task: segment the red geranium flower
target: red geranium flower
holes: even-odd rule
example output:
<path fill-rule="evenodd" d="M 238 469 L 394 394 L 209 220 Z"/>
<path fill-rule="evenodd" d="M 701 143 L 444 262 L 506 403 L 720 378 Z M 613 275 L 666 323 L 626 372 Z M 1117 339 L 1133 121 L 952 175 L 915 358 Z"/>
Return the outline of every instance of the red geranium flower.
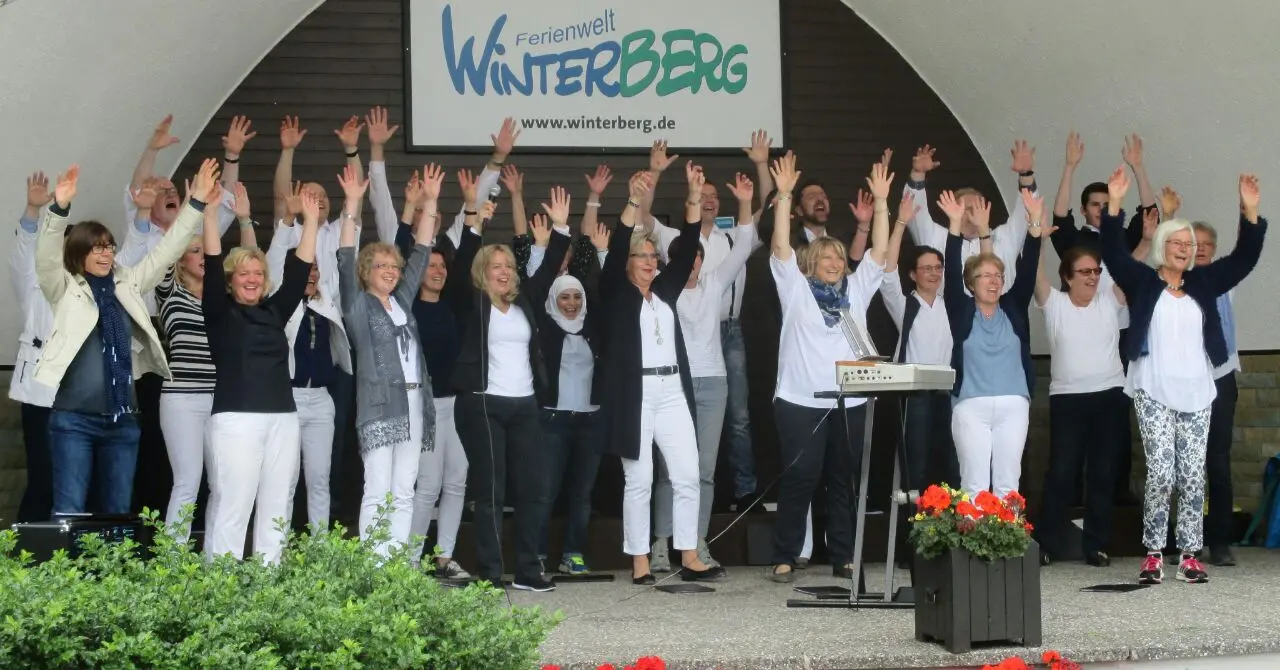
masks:
<path fill-rule="evenodd" d="M 943 489 L 936 485 L 930 485 L 917 500 L 918 508 L 922 511 L 929 511 L 935 516 L 940 515 L 942 511 L 948 508 L 951 503 L 951 496 Z"/>
<path fill-rule="evenodd" d="M 986 515 L 994 514 L 1004 507 L 1004 505 L 999 498 L 989 491 L 982 491 L 977 494 L 974 502 Z"/>
<path fill-rule="evenodd" d="M 983 514 L 975 505 L 967 501 L 960 501 L 956 507 L 956 514 L 962 516 L 971 518 L 976 520 L 982 518 Z"/>
<path fill-rule="evenodd" d="M 1003 500 L 1007 505 L 1015 510 L 1020 512 L 1026 510 L 1026 503 L 1025 498 L 1016 491 L 1011 491 L 1005 495 Z"/>
<path fill-rule="evenodd" d="M 1004 522 L 1012 522 L 1016 520 L 1016 513 L 1011 509 L 1002 506 L 996 513 L 999 519 Z"/>
<path fill-rule="evenodd" d="M 648 656 L 638 659 L 635 665 L 635 670 L 666 670 L 665 662 L 659 657 L 655 656 Z"/>

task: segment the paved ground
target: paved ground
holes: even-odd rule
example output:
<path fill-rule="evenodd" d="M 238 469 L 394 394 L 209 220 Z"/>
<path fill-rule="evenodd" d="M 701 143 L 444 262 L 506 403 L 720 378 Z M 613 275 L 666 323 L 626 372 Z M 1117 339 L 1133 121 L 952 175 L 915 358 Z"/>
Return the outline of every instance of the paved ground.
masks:
<path fill-rule="evenodd" d="M 562 611 L 566 617 L 543 646 L 545 661 L 565 668 L 594 670 L 599 662 L 630 662 L 643 655 L 662 655 L 672 670 L 713 669 L 851 669 L 980 666 L 1014 654 L 1036 660 L 1044 649 L 987 648 L 955 656 L 938 646 L 914 640 L 912 611 L 786 609 L 785 602 L 795 595 L 789 586 L 767 582 L 763 568 L 730 568 L 730 580 L 716 586 L 717 593 L 674 595 L 631 586 L 628 574 L 618 574 L 616 582 L 561 585 L 555 593 L 511 592 L 514 603 Z M 1280 653 L 1280 552 L 1250 549 L 1238 551 L 1239 567 L 1210 569 L 1211 583 L 1193 586 L 1174 581 L 1170 570 L 1164 585 L 1127 593 L 1085 593 L 1081 586 L 1132 582 L 1138 569 L 1137 559 L 1123 559 L 1110 569 L 1091 568 L 1082 564 L 1056 564 L 1042 572 L 1044 646 L 1093 667 L 1175 670 L 1226 667 L 1236 670 L 1280 667 L 1280 657 L 1235 659 L 1219 658 L 1208 664 L 1179 661 L 1156 664 L 1142 662 Z M 839 584 L 817 566 L 802 574 L 797 584 Z M 879 590 L 874 577 L 883 578 L 882 566 L 871 566 L 872 590 Z"/>

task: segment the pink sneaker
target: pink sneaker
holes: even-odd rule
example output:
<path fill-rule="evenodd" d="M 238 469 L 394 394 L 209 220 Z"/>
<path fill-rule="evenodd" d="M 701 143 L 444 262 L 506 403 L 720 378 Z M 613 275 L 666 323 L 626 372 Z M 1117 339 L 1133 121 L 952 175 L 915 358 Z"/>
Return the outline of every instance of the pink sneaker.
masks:
<path fill-rule="evenodd" d="M 1162 558 L 1160 553 L 1150 553 L 1144 558 L 1138 580 L 1140 584 L 1161 584 L 1163 579 Z"/>

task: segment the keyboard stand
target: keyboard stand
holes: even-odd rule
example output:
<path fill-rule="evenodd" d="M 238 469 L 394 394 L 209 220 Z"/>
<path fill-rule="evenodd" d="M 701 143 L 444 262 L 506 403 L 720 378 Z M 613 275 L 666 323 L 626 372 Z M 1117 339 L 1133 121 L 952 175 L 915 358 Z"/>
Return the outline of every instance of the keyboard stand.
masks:
<path fill-rule="evenodd" d="M 874 413 L 877 397 L 894 397 L 903 398 L 920 393 L 920 391 L 880 391 L 855 393 L 825 392 L 814 393 L 816 398 L 836 400 L 843 424 L 846 446 L 852 452 L 845 399 L 862 397 L 867 399 L 862 452 L 858 471 L 854 473 L 852 483 L 857 493 L 857 502 L 852 570 L 852 582 L 847 595 L 843 593 L 822 593 L 812 600 L 792 599 L 787 600 L 787 608 L 892 609 L 914 609 L 914 593 L 912 585 L 894 589 L 894 579 L 896 543 L 901 506 L 910 503 L 910 496 L 901 486 L 906 474 L 905 422 L 901 422 L 896 441 L 892 490 L 890 498 L 889 525 L 884 589 L 880 592 L 866 592 L 865 587 L 863 554 L 865 523 L 867 514 L 867 492 L 870 468 Z M 914 583 L 914 563 L 911 569 Z"/>

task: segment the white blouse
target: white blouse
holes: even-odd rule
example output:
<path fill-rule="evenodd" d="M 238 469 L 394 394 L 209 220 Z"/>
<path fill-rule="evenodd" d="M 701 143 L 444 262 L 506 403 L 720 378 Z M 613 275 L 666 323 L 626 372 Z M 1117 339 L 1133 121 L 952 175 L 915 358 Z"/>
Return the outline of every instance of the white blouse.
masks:
<path fill-rule="evenodd" d="M 676 347 L 676 318 L 673 310 L 654 293 L 650 293 L 650 300 L 642 300 L 639 324 L 642 347 L 642 368 L 649 368 L 679 365 Z"/>
<path fill-rule="evenodd" d="M 421 383 L 421 378 L 418 366 L 418 358 L 417 354 L 419 346 L 416 340 L 416 333 L 412 333 L 414 340 L 411 346 L 403 346 L 397 342 L 397 349 L 405 383 Z M 393 298 L 389 300 L 390 308 L 388 314 L 395 326 L 405 326 L 408 322 L 407 314 L 401 309 L 396 300 Z"/>
<path fill-rule="evenodd" d="M 491 306 L 488 336 L 488 386 L 485 392 L 492 395 L 508 397 L 525 397 L 534 395 L 533 373 L 530 360 L 529 347 L 532 330 L 527 319 L 519 306 L 512 304 L 505 313 L 495 306 Z"/>
<path fill-rule="evenodd" d="M 1154 400 L 1171 409 L 1180 412 L 1196 412 L 1209 408 L 1216 397 L 1216 389 L 1209 360 L 1204 348 L 1203 329 L 1204 313 L 1191 296 L 1175 297 L 1164 289 L 1155 306 L 1149 328 L 1147 346 L 1149 353 L 1130 363 L 1125 391 L 1130 397 L 1138 390 L 1143 390 Z"/>
<path fill-rule="evenodd" d="M 1127 315 L 1127 308 L 1120 304 L 1114 290 L 1114 284 L 1108 279 L 1099 280 L 1096 295 L 1086 307 L 1075 306 L 1066 292 L 1052 289 L 1044 305 L 1038 305 L 1044 313 L 1046 332 L 1051 354 L 1051 368 L 1050 395 L 1088 393 L 1125 386 L 1125 377 L 1119 354 L 1119 332 L 1121 319 Z"/>
<path fill-rule="evenodd" d="M 590 403 L 594 365 L 594 359 L 589 345 L 582 335 L 566 333 L 563 340 L 559 375 L 557 405 L 552 409 L 580 412 L 594 412 L 599 407 Z"/>

